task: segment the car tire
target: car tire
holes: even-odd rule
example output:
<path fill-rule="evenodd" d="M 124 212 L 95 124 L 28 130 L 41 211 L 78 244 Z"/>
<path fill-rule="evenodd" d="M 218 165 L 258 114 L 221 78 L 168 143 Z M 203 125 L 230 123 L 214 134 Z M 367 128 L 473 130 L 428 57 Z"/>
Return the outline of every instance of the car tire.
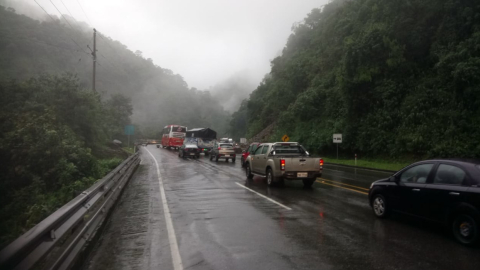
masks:
<path fill-rule="evenodd" d="M 218 155 L 215 155 L 215 160 L 217 163 L 219 159 Z"/>
<path fill-rule="evenodd" d="M 273 176 L 272 170 L 271 169 L 267 169 L 266 176 L 267 185 L 270 186 L 276 185 L 275 184 L 275 180 Z"/>
<path fill-rule="evenodd" d="M 389 214 L 388 202 L 387 202 L 385 197 L 383 195 L 379 194 L 375 194 L 372 198 L 372 204 L 371 202 L 372 208 L 372 209 L 376 217 L 381 218 L 386 218 Z"/>
<path fill-rule="evenodd" d="M 196 155 L 196 158 L 199 159 L 200 157 L 200 155 Z"/>
<path fill-rule="evenodd" d="M 232 158 L 232 162 L 235 163 L 235 159 L 236 161 L 235 157 L 233 160 Z"/>
<path fill-rule="evenodd" d="M 210 155 L 209 160 L 212 161 L 213 159 L 213 155 Z"/>
<path fill-rule="evenodd" d="M 305 188 L 309 188 L 312 187 L 313 183 L 314 185 L 315 179 L 304 179 L 302 180 Z"/>
<path fill-rule="evenodd" d="M 248 163 L 246 163 L 245 166 L 245 168 L 247 179 L 253 179 L 254 175 L 251 172 L 251 171 L 250 167 Z"/>
<path fill-rule="evenodd" d="M 452 231 L 454 236 L 457 241 L 464 245 L 469 246 L 473 246 L 479 243 L 480 233 L 480 218 L 478 214 L 472 213 L 460 213 L 455 216 L 452 223 Z"/>

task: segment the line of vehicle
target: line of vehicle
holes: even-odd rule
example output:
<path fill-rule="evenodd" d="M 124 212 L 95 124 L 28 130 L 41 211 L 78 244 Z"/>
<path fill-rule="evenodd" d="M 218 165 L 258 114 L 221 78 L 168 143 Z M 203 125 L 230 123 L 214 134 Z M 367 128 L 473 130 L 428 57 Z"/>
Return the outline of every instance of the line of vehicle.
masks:
<path fill-rule="evenodd" d="M 150 151 L 146 147 L 145 149 L 150 155 L 154 161 L 156 166 L 161 198 L 166 224 L 172 259 L 173 269 L 178 270 L 183 269 L 182 259 L 181 258 L 176 238 L 175 230 L 173 226 L 173 222 L 171 217 L 169 208 L 163 184 L 163 181 L 161 176 L 159 167 L 158 163 L 156 159 Z"/>
<path fill-rule="evenodd" d="M 327 183 L 324 181 L 319 181 L 317 180 L 316 182 L 323 184 L 332 186 L 348 190 L 363 194 L 368 195 L 368 193 L 366 192 L 361 191 L 345 187 L 338 185 Z"/>
<path fill-rule="evenodd" d="M 358 189 L 360 189 L 368 191 L 370 189 L 366 188 L 365 188 L 353 185 L 347 184 L 340 182 L 327 179 L 323 178 L 318 178 L 325 181 L 331 182 L 335 184 L 339 184 L 339 185 L 352 187 Z"/>
<path fill-rule="evenodd" d="M 234 183 L 241 187 L 254 193 L 263 198 L 280 206 L 288 210 L 292 210 L 292 208 L 286 206 L 278 202 L 255 191 L 237 182 Z"/>

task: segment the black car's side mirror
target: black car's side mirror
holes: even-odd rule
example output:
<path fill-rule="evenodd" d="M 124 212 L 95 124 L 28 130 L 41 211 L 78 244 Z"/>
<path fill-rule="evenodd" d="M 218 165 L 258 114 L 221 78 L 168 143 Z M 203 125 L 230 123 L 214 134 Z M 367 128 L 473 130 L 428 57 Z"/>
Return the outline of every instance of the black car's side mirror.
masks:
<path fill-rule="evenodd" d="M 390 176 L 389 179 L 389 181 L 394 182 L 398 182 L 398 178 L 394 176 Z"/>

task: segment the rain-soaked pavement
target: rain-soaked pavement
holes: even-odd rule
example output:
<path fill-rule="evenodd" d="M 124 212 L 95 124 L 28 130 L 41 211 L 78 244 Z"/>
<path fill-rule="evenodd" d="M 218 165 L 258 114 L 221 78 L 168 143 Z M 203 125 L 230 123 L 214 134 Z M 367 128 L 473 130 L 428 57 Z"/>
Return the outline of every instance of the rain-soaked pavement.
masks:
<path fill-rule="evenodd" d="M 301 182 L 288 182 L 282 187 L 267 187 L 263 178 L 257 177 L 248 182 L 239 162 L 211 161 L 202 155 L 200 159 L 179 159 L 176 152 L 150 146 L 141 148 L 142 162 L 126 188 L 85 268 L 92 269 L 304 269 L 480 269 L 480 249 L 462 247 L 440 226 L 398 215 L 385 220 L 375 219 L 367 202 L 368 187 L 372 181 L 390 176 L 386 173 L 329 165 L 325 166 L 323 175 L 311 189 L 304 189 Z M 159 165 L 160 179 L 153 156 Z M 161 200 L 163 187 L 166 200 Z M 164 212 L 167 206 L 170 212 Z"/>

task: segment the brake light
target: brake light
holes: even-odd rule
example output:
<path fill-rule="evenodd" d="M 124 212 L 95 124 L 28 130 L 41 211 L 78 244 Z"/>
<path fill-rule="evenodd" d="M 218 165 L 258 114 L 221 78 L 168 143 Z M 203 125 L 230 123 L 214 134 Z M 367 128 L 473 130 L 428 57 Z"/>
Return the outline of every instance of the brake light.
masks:
<path fill-rule="evenodd" d="M 319 164 L 321 166 L 323 166 L 324 163 L 323 159 L 320 159 Z"/>
<path fill-rule="evenodd" d="M 221 146 L 220 148 L 219 146 L 217 150 L 221 150 Z"/>
<path fill-rule="evenodd" d="M 285 161 L 286 160 L 282 159 L 280 161 L 280 166 L 282 171 L 286 170 L 285 169 Z"/>

